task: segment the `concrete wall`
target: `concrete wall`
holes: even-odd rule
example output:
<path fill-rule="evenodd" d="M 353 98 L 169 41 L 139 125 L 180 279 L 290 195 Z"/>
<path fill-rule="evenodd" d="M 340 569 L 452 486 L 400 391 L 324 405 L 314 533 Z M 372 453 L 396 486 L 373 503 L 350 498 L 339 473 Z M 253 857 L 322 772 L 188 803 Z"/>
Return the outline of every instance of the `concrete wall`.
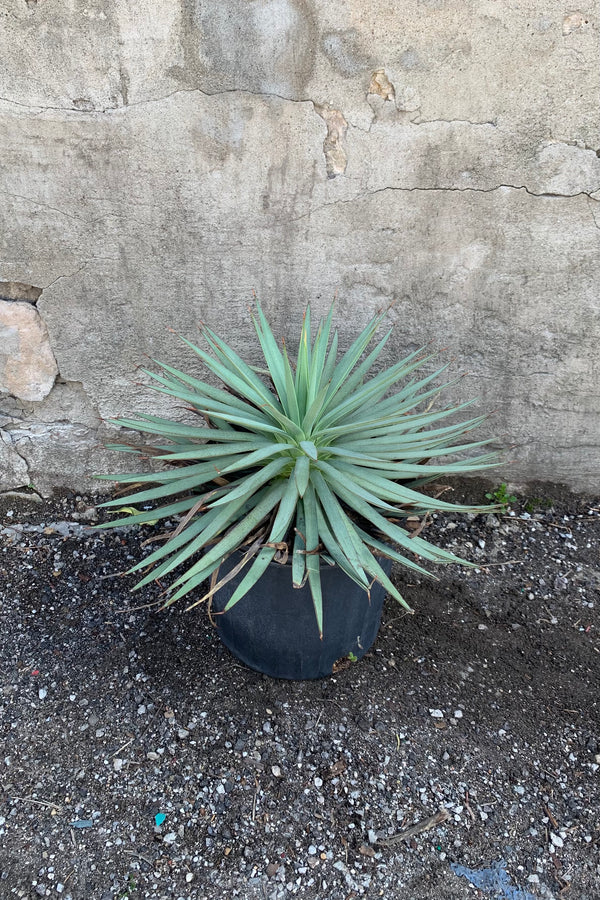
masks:
<path fill-rule="evenodd" d="M 254 347 L 246 305 L 255 289 L 279 332 L 292 335 L 308 299 L 322 313 L 337 290 L 339 320 L 344 340 L 380 306 L 395 298 L 395 354 L 432 340 L 456 357 L 456 370 L 471 373 L 455 389 L 456 398 L 481 395 L 480 409 L 498 409 L 492 429 L 514 447 L 510 480 L 553 479 L 580 488 L 600 488 L 600 302 L 599 15 L 597 2 L 556 0 L 321 0 L 160 0 L 2 0 L 0 21 L 0 490 L 32 483 L 43 493 L 60 484 L 83 489 L 89 472 L 114 469 L 117 461 L 99 446 L 107 433 L 102 419 L 149 405 L 134 369 L 150 355 L 182 364 L 189 358 L 168 327 L 195 337 L 198 319 L 207 319 L 239 348 Z"/>

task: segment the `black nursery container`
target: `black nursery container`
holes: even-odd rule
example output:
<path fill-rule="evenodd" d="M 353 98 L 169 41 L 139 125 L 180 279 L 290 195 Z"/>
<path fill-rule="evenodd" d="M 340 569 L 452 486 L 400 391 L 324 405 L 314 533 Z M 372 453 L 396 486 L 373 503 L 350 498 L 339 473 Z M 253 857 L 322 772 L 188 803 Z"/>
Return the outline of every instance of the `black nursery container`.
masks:
<path fill-rule="evenodd" d="M 298 680 L 317 679 L 331 675 L 335 662 L 352 654 L 358 660 L 370 649 L 378 633 L 385 591 L 379 583 L 372 584 L 370 596 L 336 566 L 321 565 L 323 603 L 323 640 L 320 639 L 309 585 L 296 590 L 292 584 L 291 565 L 271 564 L 256 585 L 230 610 L 215 618 L 220 639 L 235 656 L 252 668 L 275 678 Z M 213 599 L 212 609 L 216 614 L 223 610 L 244 573 L 242 572 L 220 589 Z M 221 566 L 219 578 L 232 569 L 237 560 L 229 557 Z M 390 559 L 379 559 L 380 564 L 389 576 L 392 564 Z"/>

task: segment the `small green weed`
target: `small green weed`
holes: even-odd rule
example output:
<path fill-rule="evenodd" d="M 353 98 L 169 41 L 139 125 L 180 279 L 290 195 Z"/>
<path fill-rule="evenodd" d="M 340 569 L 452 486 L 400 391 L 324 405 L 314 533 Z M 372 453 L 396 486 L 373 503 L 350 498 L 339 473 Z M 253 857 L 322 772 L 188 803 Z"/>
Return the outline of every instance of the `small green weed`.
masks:
<path fill-rule="evenodd" d="M 533 497 L 528 499 L 524 506 L 525 511 L 530 514 L 534 513 L 536 510 L 541 509 L 545 510 L 549 509 L 552 505 L 552 500 L 537 497 Z"/>
<path fill-rule="evenodd" d="M 348 660 L 349 658 L 350 662 L 355 662 L 359 659 L 358 658 L 352 651 L 348 654 Z"/>
<path fill-rule="evenodd" d="M 509 494 L 506 483 L 501 483 L 493 492 L 489 492 L 485 494 L 486 499 L 497 504 L 505 511 L 510 508 L 511 505 L 517 501 L 517 497 L 513 494 Z"/>
<path fill-rule="evenodd" d="M 132 874 L 130 873 L 127 879 L 127 883 L 118 896 L 117 900 L 131 900 L 134 894 L 137 890 L 137 885 L 135 880 Z"/>

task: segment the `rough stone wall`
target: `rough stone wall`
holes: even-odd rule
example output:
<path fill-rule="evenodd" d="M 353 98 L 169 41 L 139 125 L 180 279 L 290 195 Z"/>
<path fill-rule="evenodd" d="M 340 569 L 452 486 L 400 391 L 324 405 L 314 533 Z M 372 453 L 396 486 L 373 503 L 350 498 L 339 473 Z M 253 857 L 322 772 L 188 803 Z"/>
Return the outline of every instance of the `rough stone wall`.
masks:
<path fill-rule="evenodd" d="M 32 483 L 44 493 L 56 486 L 89 487 L 89 472 L 114 469 L 118 461 L 102 450 L 107 417 L 149 407 L 135 368 L 152 356 L 183 364 L 189 357 L 168 328 L 194 336 L 199 318 L 212 323 L 240 349 L 255 349 L 246 305 L 255 289 L 278 330 L 292 336 L 307 300 L 321 313 L 337 291 L 342 340 L 394 298 L 395 355 L 430 341 L 447 348 L 467 376 L 454 389 L 456 398 L 480 395 L 480 409 L 497 409 L 491 429 L 514 447 L 511 480 L 555 479 L 579 488 L 600 488 L 600 302 L 599 15 L 597 2 L 554 0 L 322 0 L 222 0 L 213 4 L 194 0 L 2 0 L 0 21 L 0 491 Z"/>

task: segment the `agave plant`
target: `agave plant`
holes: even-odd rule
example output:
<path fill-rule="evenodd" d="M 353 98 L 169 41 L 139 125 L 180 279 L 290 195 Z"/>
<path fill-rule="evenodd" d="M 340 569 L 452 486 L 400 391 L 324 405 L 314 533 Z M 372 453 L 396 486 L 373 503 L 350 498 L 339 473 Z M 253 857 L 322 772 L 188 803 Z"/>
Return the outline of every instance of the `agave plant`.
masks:
<path fill-rule="evenodd" d="M 332 330 L 333 306 L 311 340 L 311 308 L 306 309 L 295 364 L 290 361 L 284 342 L 279 346 L 258 302 L 253 320 L 267 366 L 263 371 L 247 364 L 209 328 L 202 325 L 202 335 L 213 355 L 182 338 L 223 386 L 219 388 L 160 362 L 161 375 L 148 371 L 155 389 L 183 401 L 202 421 L 187 425 L 149 414 L 113 421 L 115 425 L 145 433 L 165 442 L 145 448 L 129 444 L 109 445 L 114 449 L 152 456 L 169 466 L 159 472 L 98 476 L 135 486 L 132 493 L 101 505 L 108 507 L 151 503 L 153 508 L 105 523 L 106 527 L 179 517 L 177 526 L 162 545 L 129 571 L 150 567 L 136 588 L 184 568 L 170 587 L 165 606 L 195 591 L 212 576 L 211 587 L 190 608 L 219 590 L 218 569 L 224 560 L 239 550 L 239 560 L 227 577 L 245 571 L 224 612 L 242 599 L 276 557 L 282 562 L 291 554 L 291 577 L 296 588 L 309 581 L 319 631 L 322 636 L 323 608 L 320 573 L 322 563 L 336 565 L 367 592 L 376 580 L 408 610 L 408 605 L 378 562 L 383 555 L 428 576 L 421 562 L 470 564 L 403 528 L 406 518 L 443 510 L 479 511 L 482 507 L 461 506 L 433 498 L 420 489 L 439 476 L 471 472 L 499 464 L 495 453 L 461 457 L 491 441 L 465 442 L 463 436 L 486 418 L 482 416 L 447 425 L 445 421 L 469 403 L 432 409 L 444 386 L 432 386 L 445 367 L 423 377 L 413 375 L 433 358 L 419 351 L 376 374 L 371 373 L 391 334 L 392 328 L 370 349 L 387 313 L 377 314 L 347 350 L 338 357 L 338 333 Z"/>

